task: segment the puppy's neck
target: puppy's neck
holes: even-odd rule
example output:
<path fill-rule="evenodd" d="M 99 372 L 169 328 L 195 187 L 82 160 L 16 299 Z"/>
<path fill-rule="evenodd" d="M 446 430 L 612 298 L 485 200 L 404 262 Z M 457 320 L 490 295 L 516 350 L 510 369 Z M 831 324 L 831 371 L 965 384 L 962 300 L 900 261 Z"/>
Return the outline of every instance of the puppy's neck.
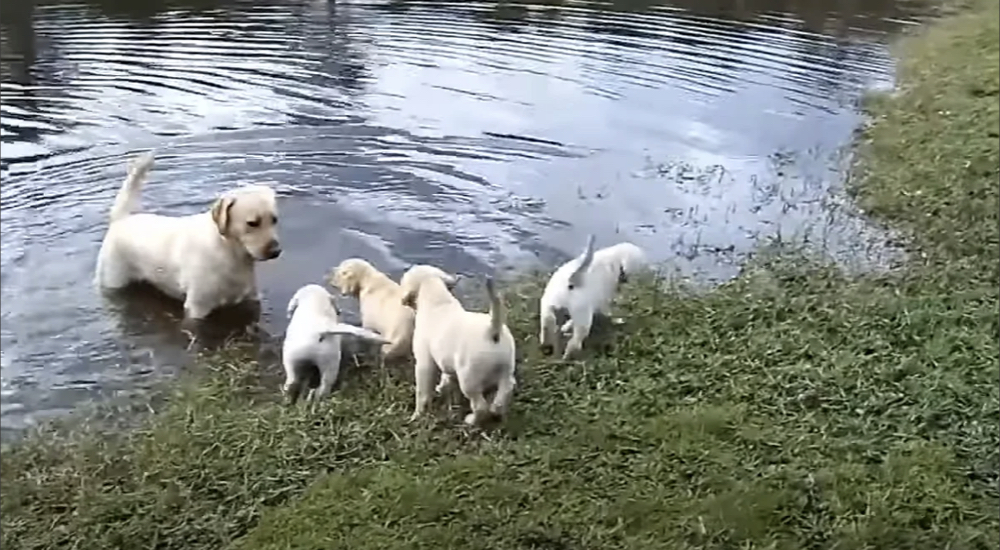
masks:
<path fill-rule="evenodd" d="M 457 305 L 461 305 L 459 301 L 455 298 L 447 288 L 443 281 L 437 280 L 429 280 L 424 282 L 417 299 L 417 309 L 418 313 L 423 309 L 427 309 L 444 306 Z"/>

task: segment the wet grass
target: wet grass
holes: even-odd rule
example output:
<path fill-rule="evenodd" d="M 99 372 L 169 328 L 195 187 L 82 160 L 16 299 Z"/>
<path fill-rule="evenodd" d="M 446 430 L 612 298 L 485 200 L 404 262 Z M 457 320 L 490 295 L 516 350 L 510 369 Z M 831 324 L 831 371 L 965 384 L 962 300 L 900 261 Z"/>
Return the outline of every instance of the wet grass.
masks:
<path fill-rule="evenodd" d="M 688 291 L 677 282 L 648 280 L 632 283 L 618 306 L 629 322 L 582 362 L 560 363 L 537 354 L 533 309 L 541 288 L 536 277 L 508 289 L 511 325 L 522 348 L 519 391 L 508 424 L 494 432 L 468 432 L 443 404 L 436 420 L 404 426 L 412 401 L 410 376 L 361 366 L 350 369 L 334 399 L 315 410 L 279 406 L 273 365 L 256 363 L 252 350 L 237 346 L 202 363 L 213 374 L 181 386 L 164 407 L 137 428 L 103 436 L 86 429 L 57 437 L 41 432 L 1 452 L 2 548 L 324 549 L 510 549 L 787 548 L 996 549 L 1000 543 L 998 480 L 1000 437 L 998 289 L 998 10 L 996 1 L 982 2 L 903 44 L 902 89 L 871 103 L 874 122 L 862 138 L 853 190 L 869 214 L 912 235 L 911 263 L 895 273 L 852 277 L 801 256 L 761 256 L 739 278 L 709 292 Z"/>

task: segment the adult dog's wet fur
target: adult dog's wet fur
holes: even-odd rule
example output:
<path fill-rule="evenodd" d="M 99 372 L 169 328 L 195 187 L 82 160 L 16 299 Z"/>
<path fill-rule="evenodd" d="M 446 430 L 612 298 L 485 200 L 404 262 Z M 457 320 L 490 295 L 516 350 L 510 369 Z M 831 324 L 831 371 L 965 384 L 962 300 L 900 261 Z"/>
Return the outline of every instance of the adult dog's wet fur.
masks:
<path fill-rule="evenodd" d="M 487 279 L 486 286 L 490 301 L 490 313 L 468 312 L 451 293 L 435 267 L 417 265 L 411 268 L 403 275 L 400 285 L 403 292 L 403 303 L 416 310 L 413 344 L 415 382 L 415 407 L 411 422 L 425 413 L 432 399 L 432 391 L 439 394 L 456 379 L 463 395 L 469 400 L 471 411 L 465 418 L 466 423 L 472 425 L 480 424 L 490 416 L 505 416 L 515 387 L 515 340 L 505 323 L 506 311 L 491 279 Z M 487 401 L 486 395 L 494 391 L 492 401 Z M 435 388 L 434 381 L 440 372 L 440 380 Z"/>
<path fill-rule="evenodd" d="M 400 285 L 366 261 L 359 258 L 349 258 L 341 262 L 328 277 L 328 283 L 344 294 L 355 297 L 359 300 L 362 327 L 379 333 L 390 342 L 382 346 L 382 355 L 384 359 L 404 358 L 411 354 L 415 315 L 414 309 L 403 304 L 403 293 Z M 436 270 L 437 274 L 450 289 L 457 281 L 457 277 L 432 266 L 424 266 L 428 273 Z"/>
<path fill-rule="evenodd" d="M 277 208 L 275 191 L 264 185 L 245 186 L 228 191 L 218 198 L 209 211 L 187 216 L 168 216 L 137 212 L 142 186 L 153 163 L 152 153 L 135 158 L 109 212 L 109 226 L 99 251 L 94 282 L 103 289 L 120 289 L 134 282 L 147 282 L 169 296 L 184 301 L 185 318 L 202 319 L 220 306 L 257 299 L 255 262 L 275 259 L 282 253 L 277 234 Z"/>

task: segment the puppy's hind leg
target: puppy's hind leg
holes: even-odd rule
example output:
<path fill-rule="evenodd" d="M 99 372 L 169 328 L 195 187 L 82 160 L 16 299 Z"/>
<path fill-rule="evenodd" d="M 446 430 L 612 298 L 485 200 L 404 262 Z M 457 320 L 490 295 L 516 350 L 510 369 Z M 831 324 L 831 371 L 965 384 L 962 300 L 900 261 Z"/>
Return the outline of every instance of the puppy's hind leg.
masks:
<path fill-rule="evenodd" d="M 498 417 L 504 417 L 507 411 L 516 385 L 515 376 L 511 373 L 500 380 L 490 408 L 490 413 Z"/>
<path fill-rule="evenodd" d="M 541 351 L 546 355 L 554 353 L 557 336 L 556 332 L 557 322 L 554 309 L 543 304 L 540 310 L 540 327 L 539 340 Z"/>
<path fill-rule="evenodd" d="M 414 411 L 408 422 L 413 422 L 425 413 L 432 400 L 435 383 L 435 378 L 438 368 L 428 353 L 417 353 L 414 369 L 415 377 L 415 406 Z"/>
<path fill-rule="evenodd" d="M 301 396 L 305 387 L 305 383 L 303 380 L 295 378 L 288 378 L 284 384 L 282 389 L 287 401 L 287 405 L 295 405 Z"/>
<path fill-rule="evenodd" d="M 483 422 L 489 415 L 491 410 L 490 406 L 482 392 L 471 392 L 466 396 L 469 400 L 471 408 L 471 412 L 465 416 L 464 422 L 470 426 L 476 426 Z"/>
<path fill-rule="evenodd" d="M 582 350 L 584 340 L 589 334 L 592 325 L 594 313 L 592 309 L 582 307 L 570 312 L 572 319 L 572 335 L 566 346 L 562 357 L 565 361 Z"/>
<path fill-rule="evenodd" d="M 339 373 L 339 364 L 325 364 L 319 366 L 320 374 L 320 381 L 318 386 L 312 396 L 312 400 L 317 401 L 330 395 Z"/>

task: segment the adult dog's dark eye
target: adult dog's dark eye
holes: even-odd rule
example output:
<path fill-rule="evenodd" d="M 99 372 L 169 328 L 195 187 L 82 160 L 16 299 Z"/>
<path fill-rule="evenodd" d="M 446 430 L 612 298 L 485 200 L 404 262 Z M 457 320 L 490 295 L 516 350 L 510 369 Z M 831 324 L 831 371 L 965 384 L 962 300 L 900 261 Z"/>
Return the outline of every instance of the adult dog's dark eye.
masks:
<path fill-rule="evenodd" d="M 260 220 L 258 219 L 252 219 L 254 220 L 249 220 L 247 223 L 248 226 L 252 228 L 258 228 L 260 224 Z"/>
<path fill-rule="evenodd" d="M 278 219 L 277 216 L 272 215 L 271 220 L 272 218 L 272 225 L 276 225 L 278 223 Z"/>

